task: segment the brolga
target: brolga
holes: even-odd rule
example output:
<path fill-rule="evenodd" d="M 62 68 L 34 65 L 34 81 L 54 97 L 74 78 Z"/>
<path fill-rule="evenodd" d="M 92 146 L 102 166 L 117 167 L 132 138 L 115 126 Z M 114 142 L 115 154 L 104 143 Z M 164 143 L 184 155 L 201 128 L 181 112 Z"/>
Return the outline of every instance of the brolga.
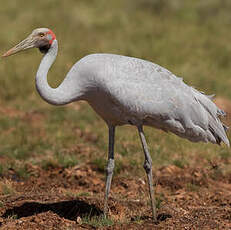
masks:
<path fill-rule="evenodd" d="M 167 132 L 169 131 L 181 137 L 189 140 L 195 142 L 203 141 L 218 144 L 222 142 L 229 146 L 229 141 L 226 135 L 227 127 L 220 121 L 219 117 L 226 114 L 212 102 L 212 96 L 208 96 L 185 84 L 182 79 L 176 76 L 166 69 L 158 65 L 148 61 L 136 58 L 111 54 L 91 54 L 84 57 L 75 64 L 67 74 L 62 83 L 56 88 L 51 88 L 47 81 L 47 75 L 49 70 L 56 58 L 58 50 L 58 43 L 55 35 L 50 29 L 44 28 L 40 28 L 34 30 L 29 36 L 4 54 L 3 57 L 9 56 L 23 50 L 36 47 L 44 54 L 36 75 L 36 86 L 37 90 L 43 99 L 49 103 L 55 105 L 62 105 L 81 100 L 86 100 L 95 111 L 106 123 L 108 127 L 109 133 L 108 161 L 106 169 L 106 184 L 104 206 L 104 211 L 105 217 L 108 213 L 108 198 L 110 190 L 114 165 L 114 145 L 115 127 L 128 124 L 137 127 L 138 132 L 142 145 L 145 157 L 144 166 L 147 175 L 152 211 L 152 216 L 155 222 L 157 218 L 153 186 L 152 169 L 152 161 L 143 130 L 143 126 L 149 126 L 157 128 Z"/>

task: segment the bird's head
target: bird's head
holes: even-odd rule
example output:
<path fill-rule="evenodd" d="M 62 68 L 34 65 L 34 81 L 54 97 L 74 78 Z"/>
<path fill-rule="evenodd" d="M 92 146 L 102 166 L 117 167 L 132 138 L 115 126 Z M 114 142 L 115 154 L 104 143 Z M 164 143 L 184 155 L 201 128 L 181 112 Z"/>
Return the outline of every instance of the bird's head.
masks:
<path fill-rule="evenodd" d="M 55 34 L 49 29 L 45 28 L 40 28 L 33 30 L 33 32 L 25 39 L 12 48 L 2 55 L 4 57 L 6 57 L 17 53 L 24 50 L 31 48 L 39 48 L 39 49 L 42 53 L 46 53 L 49 49 L 56 38 Z"/>

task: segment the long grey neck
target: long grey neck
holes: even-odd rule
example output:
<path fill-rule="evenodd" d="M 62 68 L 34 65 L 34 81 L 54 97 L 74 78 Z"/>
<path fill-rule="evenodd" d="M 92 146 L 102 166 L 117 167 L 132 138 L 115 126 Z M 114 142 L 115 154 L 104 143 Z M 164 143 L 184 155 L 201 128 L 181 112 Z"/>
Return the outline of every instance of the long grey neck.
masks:
<path fill-rule="evenodd" d="M 75 90 L 76 88 L 74 95 L 69 86 L 69 84 L 65 84 L 65 79 L 57 88 L 53 88 L 49 86 L 47 79 L 47 75 L 50 68 L 54 62 L 56 58 L 58 50 L 58 44 L 57 40 L 54 40 L 49 50 L 44 56 L 41 62 L 37 72 L 36 79 L 36 87 L 38 92 L 42 98 L 46 101 L 51 104 L 58 105 L 63 105 L 71 102 L 75 100 L 79 100 L 81 96 L 77 91 L 78 91 L 78 87 L 76 85 Z M 72 84 L 72 88 L 74 87 Z"/>

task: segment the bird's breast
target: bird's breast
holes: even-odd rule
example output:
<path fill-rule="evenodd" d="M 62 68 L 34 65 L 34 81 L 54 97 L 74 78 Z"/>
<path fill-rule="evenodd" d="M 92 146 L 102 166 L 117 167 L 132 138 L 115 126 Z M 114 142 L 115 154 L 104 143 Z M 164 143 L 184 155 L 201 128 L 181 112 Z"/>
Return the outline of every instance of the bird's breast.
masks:
<path fill-rule="evenodd" d="M 92 97 L 88 98 L 88 100 L 87 100 L 89 104 L 94 110 L 107 124 L 112 125 L 120 125 L 131 124 L 136 125 L 140 123 L 138 118 L 134 115 L 136 114 L 130 114 L 127 109 L 126 111 L 123 107 L 119 102 L 115 100 L 105 93 L 99 92 L 97 94 Z"/>

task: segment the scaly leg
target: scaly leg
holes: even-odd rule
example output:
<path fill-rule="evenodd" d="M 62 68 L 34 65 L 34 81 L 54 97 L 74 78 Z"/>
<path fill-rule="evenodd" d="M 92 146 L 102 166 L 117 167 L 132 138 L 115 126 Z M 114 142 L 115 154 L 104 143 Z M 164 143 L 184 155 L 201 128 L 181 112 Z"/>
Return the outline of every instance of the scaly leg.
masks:
<path fill-rule="evenodd" d="M 104 209 L 104 216 L 107 217 L 108 211 L 108 197 L 110 190 L 113 173 L 114 165 L 114 145 L 115 127 L 113 126 L 109 126 L 109 146 L 108 157 L 108 161 L 106 171 L 106 188 L 105 192 Z"/>
<path fill-rule="evenodd" d="M 139 135 L 141 140 L 144 153 L 145 157 L 144 166 L 143 166 L 146 172 L 148 180 L 149 188 L 150 197 L 151 201 L 152 213 L 153 220 L 156 222 L 157 220 L 156 207 L 154 193 L 153 187 L 152 170 L 152 160 L 148 150 L 148 146 L 143 132 L 143 127 L 141 126 L 136 127 L 138 128 Z"/>

